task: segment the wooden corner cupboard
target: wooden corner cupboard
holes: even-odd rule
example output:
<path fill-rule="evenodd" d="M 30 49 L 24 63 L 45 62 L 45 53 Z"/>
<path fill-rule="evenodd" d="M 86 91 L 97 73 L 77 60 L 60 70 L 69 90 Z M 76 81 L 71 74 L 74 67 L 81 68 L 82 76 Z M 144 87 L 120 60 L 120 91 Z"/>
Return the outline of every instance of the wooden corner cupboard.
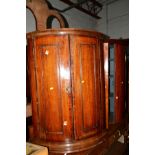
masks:
<path fill-rule="evenodd" d="M 32 117 L 33 125 L 31 129 L 31 141 L 37 144 L 47 146 L 49 150 L 49 154 L 66 154 L 79 152 L 80 155 L 84 151 L 86 152 L 104 142 L 103 135 L 104 137 L 104 129 L 106 128 L 105 109 L 105 98 L 104 77 L 103 40 L 109 38 L 101 33 L 87 30 L 67 28 L 62 28 L 60 29 L 56 29 L 32 32 L 27 34 L 28 64 L 31 94 L 32 112 Z"/>

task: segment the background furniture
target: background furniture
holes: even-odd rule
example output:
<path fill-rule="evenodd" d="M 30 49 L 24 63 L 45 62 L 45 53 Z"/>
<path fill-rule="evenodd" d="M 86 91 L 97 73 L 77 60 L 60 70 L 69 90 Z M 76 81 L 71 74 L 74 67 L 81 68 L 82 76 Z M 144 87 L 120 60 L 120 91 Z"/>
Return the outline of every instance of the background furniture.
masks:
<path fill-rule="evenodd" d="M 129 85 L 128 87 L 129 81 L 129 70 L 128 66 L 129 62 L 128 56 L 129 44 L 129 40 L 121 40 L 108 39 L 104 44 L 104 64 L 105 68 L 104 69 L 105 75 L 106 95 L 106 108 L 107 112 L 106 114 L 108 122 L 113 123 L 120 123 L 123 119 L 125 115 L 128 115 L 129 109 L 128 93 Z"/>

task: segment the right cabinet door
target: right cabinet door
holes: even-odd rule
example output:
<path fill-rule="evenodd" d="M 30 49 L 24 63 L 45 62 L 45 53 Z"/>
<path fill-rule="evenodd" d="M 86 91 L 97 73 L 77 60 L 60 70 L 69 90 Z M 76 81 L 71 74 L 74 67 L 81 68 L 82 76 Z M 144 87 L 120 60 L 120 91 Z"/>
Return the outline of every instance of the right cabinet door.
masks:
<path fill-rule="evenodd" d="M 103 118 L 104 118 L 101 113 L 103 107 L 101 103 L 102 103 L 101 98 L 101 94 L 100 75 L 101 77 L 100 70 L 100 51 L 98 39 L 90 37 L 74 36 L 71 37 L 71 41 L 72 65 L 72 75 L 73 95 L 74 117 L 75 139 L 80 139 L 88 137 L 95 135 L 99 132 L 102 127 L 103 123 Z"/>

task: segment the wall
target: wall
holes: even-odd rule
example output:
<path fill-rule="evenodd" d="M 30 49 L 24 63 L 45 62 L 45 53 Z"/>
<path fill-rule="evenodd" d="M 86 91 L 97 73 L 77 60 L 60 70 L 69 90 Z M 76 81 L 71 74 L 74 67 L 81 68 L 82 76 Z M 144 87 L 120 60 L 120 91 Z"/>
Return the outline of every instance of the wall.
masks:
<path fill-rule="evenodd" d="M 65 17 L 69 24 L 70 29 L 71 27 L 76 28 L 82 28 L 91 29 L 95 30 L 96 24 L 96 19 L 78 10 L 73 8 L 73 9 L 67 11 L 63 13 L 64 17 Z M 28 9 L 26 9 L 26 32 L 28 32 L 35 31 L 36 29 L 35 20 L 30 10 Z M 48 0 L 52 5 L 52 6 L 61 10 L 62 10 L 67 7 L 68 7 L 68 5 L 58 0 Z M 55 27 L 59 27 L 58 21 L 54 20 L 52 26 Z"/>
<path fill-rule="evenodd" d="M 99 14 L 99 16 L 102 16 L 103 18 L 99 20 L 97 20 L 96 29 L 96 30 L 104 33 L 108 35 L 112 38 L 129 38 L 129 0 L 118 0 L 106 6 L 104 4 L 104 6 L 102 10 Z"/>
<path fill-rule="evenodd" d="M 69 24 L 69 27 L 78 28 L 82 28 L 95 30 L 103 33 L 108 35 L 112 38 L 129 38 L 129 0 L 115 0 L 117 1 L 113 3 L 108 5 L 107 8 L 104 4 L 102 11 L 98 14 L 103 18 L 99 19 L 96 19 L 74 8 L 63 13 L 64 17 L 65 17 Z M 26 32 L 36 31 L 34 30 L 36 30 L 35 21 L 35 20 L 30 10 L 26 9 Z M 68 7 L 68 5 L 58 0 L 49 0 L 53 7 L 63 10 L 64 8 Z M 54 20 L 52 25 L 54 26 L 52 27 L 59 27 L 59 23 L 55 20 Z"/>
<path fill-rule="evenodd" d="M 36 30 L 36 26 L 35 19 L 33 15 L 29 9 L 26 9 L 26 30 L 27 34 L 29 32 L 35 31 Z"/>

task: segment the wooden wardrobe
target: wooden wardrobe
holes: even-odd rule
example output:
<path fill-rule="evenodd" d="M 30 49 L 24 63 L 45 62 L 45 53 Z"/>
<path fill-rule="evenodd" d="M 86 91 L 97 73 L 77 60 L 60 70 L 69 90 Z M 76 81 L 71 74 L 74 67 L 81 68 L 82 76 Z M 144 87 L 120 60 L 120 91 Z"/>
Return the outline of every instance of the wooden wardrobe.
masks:
<path fill-rule="evenodd" d="M 87 30 L 66 28 L 62 28 L 60 29 L 54 29 L 43 31 L 38 31 L 27 34 L 28 52 L 28 63 L 30 83 L 32 108 L 32 115 L 33 125 L 31 129 L 31 141 L 41 145 L 48 146 L 50 154 L 62 154 L 79 152 L 79 154 L 87 153 L 93 148 L 104 142 L 103 138 L 104 134 L 104 129 L 106 128 L 105 109 L 105 97 L 104 76 L 103 41 L 108 37 L 100 33 Z"/>

